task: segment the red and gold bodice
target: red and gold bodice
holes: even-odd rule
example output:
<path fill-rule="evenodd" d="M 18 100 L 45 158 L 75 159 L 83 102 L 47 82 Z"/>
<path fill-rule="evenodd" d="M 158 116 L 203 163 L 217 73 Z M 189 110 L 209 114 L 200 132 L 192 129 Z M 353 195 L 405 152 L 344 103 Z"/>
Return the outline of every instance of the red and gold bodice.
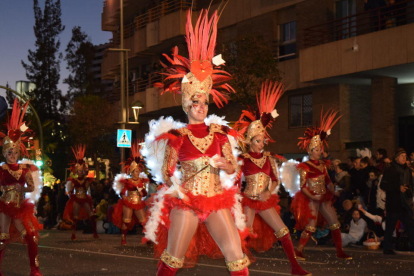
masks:
<path fill-rule="evenodd" d="M 133 204 L 137 204 L 141 203 L 141 198 L 146 196 L 147 194 L 145 187 L 145 183 L 147 183 L 149 179 L 145 179 L 141 178 L 137 180 L 130 178 L 131 179 L 126 179 L 122 181 L 123 185 L 123 188 L 121 192 L 121 197 L 122 195 L 123 199 Z"/>
<path fill-rule="evenodd" d="M 22 189 L 18 190 L 16 186 L 18 183 L 22 188 L 26 185 L 25 192 L 30 192 L 34 191 L 34 183 L 31 171 L 32 170 L 31 166 L 26 164 L 19 164 L 3 164 L 0 168 L 0 174 L 1 184 L 0 189 L 2 193 L 0 200 L 7 204 L 14 203 L 18 208 L 24 200 L 24 193 Z M 38 168 L 33 168 L 34 169 Z"/>
<path fill-rule="evenodd" d="M 241 157 L 243 160 L 242 172 L 245 177 L 246 181 L 246 185 L 243 192 L 245 196 L 249 197 L 253 199 L 257 199 L 260 195 L 262 193 L 269 190 L 269 186 L 271 182 L 278 181 L 277 177 L 278 173 L 277 172 L 276 155 L 269 152 L 258 153 L 253 152 L 249 152 L 241 155 Z"/>
<path fill-rule="evenodd" d="M 87 194 L 87 190 L 89 187 L 90 183 L 90 179 L 85 177 L 80 177 L 76 178 L 69 178 L 68 180 L 72 182 L 73 188 L 71 192 L 76 196 L 76 197 L 81 199 L 86 198 Z"/>
<path fill-rule="evenodd" d="M 326 186 L 331 183 L 327 170 L 326 163 L 321 160 L 310 160 L 299 164 L 297 168 L 298 168 L 300 176 L 300 184 L 301 188 L 306 188 L 312 193 L 316 195 L 324 195 L 326 192 Z"/>
<path fill-rule="evenodd" d="M 227 135 L 230 130 L 230 128 L 215 124 L 207 125 L 203 123 L 201 124 L 187 125 L 186 127 L 170 131 L 168 138 L 163 167 L 163 175 L 164 181 L 168 181 L 173 175 L 178 162 L 182 173 L 182 185 L 186 191 L 190 192 L 195 195 L 202 195 L 210 197 L 223 192 L 219 176 L 219 169 L 210 165 L 210 159 L 216 155 L 223 157 L 236 168 L 237 164 L 236 160 L 233 155 L 231 147 Z"/>

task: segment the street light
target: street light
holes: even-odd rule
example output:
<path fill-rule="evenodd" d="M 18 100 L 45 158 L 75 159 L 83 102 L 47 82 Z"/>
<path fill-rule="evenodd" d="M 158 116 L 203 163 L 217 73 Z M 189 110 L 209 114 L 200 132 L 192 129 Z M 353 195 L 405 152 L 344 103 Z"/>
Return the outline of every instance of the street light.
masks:
<path fill-rule="evenodd" d="M 128 122 L 130 123 L 139 124 L 138 120 L 139 110 L 143 108 L 144 106 L 144 104 L 139 100 L 134 101 L 131 105 L 132 110 L 133 110 L 135 122 Z"/>

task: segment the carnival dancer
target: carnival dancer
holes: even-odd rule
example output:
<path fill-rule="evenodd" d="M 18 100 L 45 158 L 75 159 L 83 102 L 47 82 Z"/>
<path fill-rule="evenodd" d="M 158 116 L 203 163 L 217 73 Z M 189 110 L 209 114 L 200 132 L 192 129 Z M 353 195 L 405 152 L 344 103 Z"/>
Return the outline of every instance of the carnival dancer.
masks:
<path fill-rule="evenodd" d="M 280 208 L 279 204 L 279 198 L 276 191 L 279 183 L 278 172 L 278 161 L 283 161 L 283 157 L 267 151 L 263 151 L 264 146 L 270 137 L 266 129 L 271 127 L 272 122 L 278 115 L 275 107 L 283 92 L 283 84 L 279 82 L 265 81 L 262 85 L 260 94 L 257 98 L 258 109 L 255 115 L 249 110 L 243 110 L 242 115 L 234 127 L 246 138 L 241 142 L 247 146 L 247 151 L 240 156 L 243 163 L 241 170 L 247 184 L 243 188 L 243 198 L 242 203 L 247 220 L 247 225 L 255 236 L 249 239 L 248 246 L 253 248 L 259 252 L 269 250 L 277 238 L 281 243 L 283 248 L 291 264 L 291 271 L 292 275 L 312 275 L 301 268 L 295 257 L 294 249 L 289 230 L 281 219 L 279 215 Z"/>
<path fill-rule="evenodd" d="M 79 220 L 84 220 L 89 219 L 90 221 L 93 233 L 93 238 L 99 238 L 96 229 L 96 216 L 93 211 L 92 198 L 87 193 L 91 183 L 91 179 L 87 177 L 88 170 L 88 166 L 83 159 L 85 154 L 86 146 L 81 144 L 80 144 L 72 148 L 76 161 L 70 165 L 73 176 L 68 178 L 68 181 L 66 185 L 70 198 L 66 204 L 64 212 L 64 219 L 73 221 L 71 240 L 76 242 L 76 227 Z"/>
<path fill-rule="evenodd" d="M 1 230 L 0 239 L 0 266 L 4 256 L 6 243 L 17 241 L 21 239 L 27 243 L 30 266 L 31 271 L 30 276 L 40 276 L 42 275 L 39 269 L 38 250 L 38 233 L 39 225 L 34 215 L 35 211 L 35 207 L 31 199 L 25 199 L 25 193 L 31 193 L 31 198 L 34 199 L 38 198 L 41 184 L 39 171 L 32 161 L 26 160 L 18 162 L 20 156 L 29 156 L 24 143 L 28 143 L 32 133 L 23 120 L 29 102 L 21 106 L 16 97 L 13 107 L 12 114 L 7 123 L 7 134 L 0 133 L 3 155 L 7 161 L 0 168 L 0 178 L 1 184 L 0 189 L 2 194 L 0 197 L 0 226 Z"/>
<path fill-rule="evenodd" d="M 335 244 L 338 258 L 348 260 L 353 258 L 343 252 L 340 225 L 338 221 L 336 212 L 332 205 L 332 201 L 334 192 L 334 188 L 327 171 L 327 161 L 321 160 L 321 155 L 324 149 L 323 147 L 328 145 L 327 138 L 330 134 L 333 127 L 339 119 L 337 115 L 338 111 L 330 110 L 326 113 L 321 112 L 320 126 L 309 128 L 305 131 L 304 136 L 299 138 L 298 146 L 309 154 L 309 160 L 296 166 L 300 176 L 300 190 L 295 195 L 292 202 L 291 208 L 296 220 L 296 224 L 295 228 L 298 230 L 303 230 L 296 253 L 297 258 L 304 259 L 303 250 L 309 239 L 316 230 L 316 226 L 321 226 L 321 223 L 327 222 L 331 231 L 332 237 Z"/>
<path fill-rule="evenodd" d="M 120 174 L 115 177 L 114 185 L 114 189 L 121 197 L 115 207 L 113 215 L 113 222 L 117 227 L 121 229 L 122 235 L 121 245 L 126 245 L 126 236 L 129 230 L 130 230 L 138 223 L 144 224 L 145 219 L 145 209 L 146 203 L 141 199 L 147 195 L 146 185 L 149 181 L 148 176 L 143 172 L 144 168 L 144 160 L 141 155 L 140 151 L 141 147 L 138 141 L 132 144 L 131 151 L 132 155 L 125 163 L 124 170 L 127 174 Z"/>
<path fill-rule="evenodd" d="M 173 50 L 173 58 L 164 55 L 171 64 L 164 66 L 166 71 L 164 83 L 157 84 L 163 91 L 182 94 L 182 106 L 188 118 L 189 125 L 173 121 L 171 117 L 150 122 L 150 132 L 146 136 L 146 147 L 143 154 L 155 180 L 165 184 L 154 197 L 154 202 L 150 208 L 150 215 L 145 227 L 145 238 L 154 242 L 155 256 L 160 258 L 157 275 L 175 275 L 179 267 L 194 265 L 198 255 L 206 255 L 213 258 L 225 258 L 230 275 L 248 275 L 249 258 L 243 251 L 242 235 L 247 235 L 244 216 L 241 209 L 240 196 L 234 184 L 237 161 L 236 140 L 229 134 L 238 135 L 235 131 L 230 129 L 221 118 L 213 115 L 206 119 L 210 94 L 218 106 L 223 106 L 223 102 L 228 102 L 225 95 L 235 91 L 225 82 L 230 79 L 230 75 L 218 67 L 224 63 L 220 55 L 213 58 L 216 43 L 218 15 L 215 11 L 209 20 L 208 11 L 202 10 L 194 30 L 191 21 L 191 12 L 187 15 L 186 36 L 189 55 L 189 59 L 179 55 L 177 46 Z M 177 171 L 177 162 L 180 166 L 181 172 Z M 157 164 L 163 160 L 162 168 Z"/>

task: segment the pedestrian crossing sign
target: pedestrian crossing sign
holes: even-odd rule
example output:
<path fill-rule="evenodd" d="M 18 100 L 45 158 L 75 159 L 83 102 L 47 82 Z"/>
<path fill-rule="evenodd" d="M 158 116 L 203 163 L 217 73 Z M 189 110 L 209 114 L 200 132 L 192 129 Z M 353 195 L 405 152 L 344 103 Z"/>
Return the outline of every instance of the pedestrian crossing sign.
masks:
<path fill-rule="evenodd" d="M 117 147 L 131 148 L 131 144 L 132 132 L 131 130 L 123 129 L 118 129 L 117 132 Z"/>

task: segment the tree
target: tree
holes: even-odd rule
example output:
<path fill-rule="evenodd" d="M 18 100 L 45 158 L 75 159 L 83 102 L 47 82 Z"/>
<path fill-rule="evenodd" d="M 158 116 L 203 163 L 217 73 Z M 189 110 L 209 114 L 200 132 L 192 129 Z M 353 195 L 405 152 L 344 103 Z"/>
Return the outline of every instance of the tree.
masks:
<path fill-rule="evenodd" d="M 6 98 L 8 105 L 13 105 L 14 100 L 16 96 L 10 91 L 8 90 L 6 90 Z M 7 88 L 11 88 L 10 87 L 8 83 L 7 81 L 6 86 Z"/>
<path fill-rule="evenodd" d="M 60 0 L 45 0 L 43 12 L 39 5 L 38 0 L 34 0 L 34 12 L 35 20 L 34 31 L 36 39 L 35 46 L 36 50 L 29 50 L 28 59 L 28 63 L 22 61 L 22 64 L 26 71 L 26 76 L 28 80 L 36 84 L 36 89 L 28 93 L 32 104 L 39 114 L 41 120 L 58 118 L 60 114 L 65 108 L 65 100 L 61 92 L 58 88 L 60 76 L 60 61 L 63 55 L 59 53 L 60 43 L 59 35 L 66 28 L 62 25 L 61 18 L 61 4 Z"/>
<path fill-rule="evenodd" d="M 86 144 L 88 153 L 92 154 L 97 173 L 99 170 L 99 165 L 97 161 L 97 157 L 106 157 L 111 156 L 114 152 L 114 141 L 112 141 L 115 131 L 116 116 L 112 105 L 106 100 L 95 95 L 88 95 L 78 97 L 74 100 L 74 104 L 71 113 L 71 117 L 68 123 L 69 131 L 73 144 Z"/>
<path fill-rule="evenodd" d="M 82 96 L 94 92 L 95 87 L 94 82 L 94 75 L 92 71 L 95 49 L 88 36 L 86 33 L 81 31 L 81 27 L 75 26 L 72 30 L 72 37 L 67 46 L 65 59 L 67 62 L 67 68 L 71 73 L 63 82 L 69 85 L 68 92 L 68 98 L 71 104 L 75 97 Z"/>
<path fill-rule="evenodd" d="M 248 36 L 239 37 L 234 41 L 225 45 L 224 46 L 223 56 L 226 61 L 226 70 L 231 73 L 233 78 L 230 83 L 237 92 L 238 93 L 232 94 L 232 99 L 241 103 L 244 105 L 255 105 L 256 101 L 256 92 L 260 90 L 261 84 L 265 79 L 275 80 L 279 80 L 279 73 L 277 67 L 277 62 L 274 58 L 271 47 L 264 41 L 263 37 L 255 35 L 250 35 Z"/>

